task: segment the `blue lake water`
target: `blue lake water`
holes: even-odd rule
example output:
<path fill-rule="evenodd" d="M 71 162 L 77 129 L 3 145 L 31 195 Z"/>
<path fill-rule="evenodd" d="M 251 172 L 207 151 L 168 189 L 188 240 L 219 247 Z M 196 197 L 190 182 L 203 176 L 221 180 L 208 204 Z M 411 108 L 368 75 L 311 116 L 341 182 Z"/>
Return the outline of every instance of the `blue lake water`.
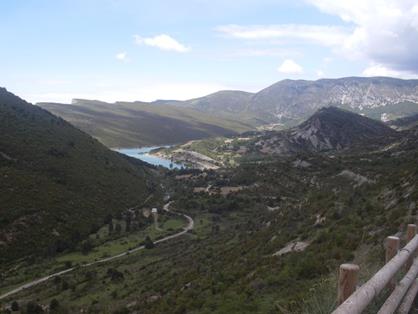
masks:
<path fill-rule="evenodd" d="M 169 146 L 161 146 L 159 147 L 152 147 L 130 148 L 124 148 L 114 149 L 118 152 L 134 158 L 139 159 L 150 164 L 157 166 L 162 166 L 166 168 L 174 168 L 179 169 L 184 168 L 184 165 L 177 163 L 171 162 L 171 160 L 162 158 L 155 156 L 149 154 L 150 151 L 158 148 L 165 147 Z"/>

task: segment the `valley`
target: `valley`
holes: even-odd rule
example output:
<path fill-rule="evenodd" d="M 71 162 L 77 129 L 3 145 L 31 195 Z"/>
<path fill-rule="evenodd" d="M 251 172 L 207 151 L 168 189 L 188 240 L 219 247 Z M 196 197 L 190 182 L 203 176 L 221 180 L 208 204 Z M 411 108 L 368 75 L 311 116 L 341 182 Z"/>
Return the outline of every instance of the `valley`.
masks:
<path fill-rule="evenodd" d="M 15 301 L 23 306 L 55 307 L 62 313 L 84 312 L 93 313 L 178 313 L 190 312 L 207 313 L 330 313 L 335 306 L 335 270 L 341 262 L 352 261 L 360 265 L 364 282 L 382 263 L 383 248 L 379 245 L 387 235 L 394 234 L 417 219 L 418 151 L 418 133 L 412 117 L 394 122 L 398 131 L 383 123 L 336 107 L 328 107 L 319 110 L 298 126 L 279 131 L 250 131 L 237 136 L 195 140 L 170 147 L 146 149 L 147 153 L 184 164 L 186 168 L 152 166 L 135 159 L 112 153 L 135 169 L 143 169 L 154 186 L 149 186 L 150 192 L 126 210 L 115 210 L 112 215 L 105 211 L 97 225 L 71 247 L 44 255 L 32 254 L 29 248 L 22 257 L 10 258 L 2 263 L 1 303 L 8 306 Z M 15 154 L 5 146 L 3 160 L 10 167 Z M 153 223 L 151 211 L 153 207 L 167 209 L 158 214 L 158 229 Z M 43 229 L 49 228 L 54 233 L 57 228 L 42 224 Z M 10 101 L 21 102 L 8 94 Z M 178 211 L 183 217 L 173 216 Z M 127 153 L 137 154 L 140 150 Z"/>
<path fill-rule="evenodd" d="M 0 1 L 0 272 L 0 314 L 418 314 L 418 0 L 305 1 L 255 0 L 242 1 L 222 0 L 135 1 L 129 0 L 33 0 L 25 1 Z"/>

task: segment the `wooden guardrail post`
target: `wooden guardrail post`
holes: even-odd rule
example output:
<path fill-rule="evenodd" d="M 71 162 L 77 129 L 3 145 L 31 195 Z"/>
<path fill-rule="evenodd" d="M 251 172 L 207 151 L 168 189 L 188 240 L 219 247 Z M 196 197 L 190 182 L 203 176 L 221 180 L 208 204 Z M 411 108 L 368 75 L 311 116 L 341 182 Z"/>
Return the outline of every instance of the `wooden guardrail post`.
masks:
<path fill-rule="evenodd" d="M 408 243 L 414 238 L 417 233 L 417 226 L 414 224 L 408 224 L 407 229 L 407 243 Z M 413 260 L 416 254 L 414 252 L 409 259 L 405 265 L 406 272 L 410 268 L 413 262 Z"/>
<path fill-rule="evenodd" d="M 342 304 L 345 300 L 353 294 L 356 289 L 358 278 L 359 266 L 354 264 L 342 264 L 339 269 L 338 292 L 338 296 L 337 300 L 338 304 Z"/>
<path fill-rule="evenodd" d="M 385 259 L 385 263 L 387 263 L 398 253 L 400 245 L 400 237 L 390 236 L 386 238 L 386 244 L 385 242 L 386 250 Z M 388 286 L 388 288 L 393 289 L 396 285 L 396 276 L 394 276 L 391 280 Z"/>

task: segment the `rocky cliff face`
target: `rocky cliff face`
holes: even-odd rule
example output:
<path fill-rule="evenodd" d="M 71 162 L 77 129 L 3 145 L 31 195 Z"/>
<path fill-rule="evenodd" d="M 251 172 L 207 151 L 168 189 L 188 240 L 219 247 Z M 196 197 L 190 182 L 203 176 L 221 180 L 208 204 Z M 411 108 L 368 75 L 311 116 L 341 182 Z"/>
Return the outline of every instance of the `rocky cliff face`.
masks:
<path fill-rule="evenodd" d="M 308 116 L 321 107 L 333 105 L 354 111 L 369 116 L 374 113 L 384 119 L 390 119 L 393 112 L 392 105 L 410 103 L 412 106 L 417 107 L 418 99 L 418 80 L 404 80 L 380 77 L 372 78 L 350 77 L 351 78 L 331 79 L 324 79 L 315 81 L 295 80 L 287 80 L 281 81 L 255 94 L 251 101 L 250 110 L 263 112 L 266 116 L 270 114 L 276 116 L 278 120 L 297 120 Z"/>

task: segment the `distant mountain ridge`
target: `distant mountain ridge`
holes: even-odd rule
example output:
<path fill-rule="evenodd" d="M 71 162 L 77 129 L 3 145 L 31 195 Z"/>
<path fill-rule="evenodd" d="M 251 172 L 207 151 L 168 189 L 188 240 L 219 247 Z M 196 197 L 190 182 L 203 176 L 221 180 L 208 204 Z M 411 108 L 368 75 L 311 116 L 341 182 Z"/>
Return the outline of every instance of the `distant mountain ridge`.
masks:
<path fill-rule="evenodd" d="M 212 136 L 229 135 L 262 127 L 275 128 L 284 128 L 297 125 L 322 107 L 333 106 L 352 111 L 377 120 L 387 121 L 418 113 L 418 80 L 406 80 L 383 77 L 349 77 L 336 79 L 322 79 L 314 81 L 300 80 L 282 80 L 256 93 L 251 93 L 240 91 L 221 91 L 202 97 L 185 101 L 159 100 L 151 103 L 139 102 L 118 102 L 114 104 L 85 100 L 76 100 L 73 105 L 41 103 L 39 105 L 71 122 L 109 146 L 121 145 L 136 146 L 147 144 L 169 144 Z M 155 122 L 156 126 L 139 127 L 151 119 L 150 113 Z M 167 119 L 162 124 L 171 127 L 162 133 L 160 119 Z M 161 132 L 155 136 L 149 133 Z M 114 121 L 126 120 L 119 124 Z"/>
<path fill-rule="evenodd" d="M 314 112 L 321 107 L 333 105 L 367 115 L 374 114 L 374 118 L 379 118 L 378 113 L 384 114 L 385 107 L 402 103 L 418 103 L 418 80 L 404 80 L 392 78 L 380 77 L 365 78 L 361 77 L 348 77 L 337 79 L 321 79 L 316 81 L 296 80 L 287 80 L 281 81 L 261 91 L 254 96 L 251 102 L 251 110 L 262 110 L 267 113 L 276 115 L 280 119 L 286 118 L 291 119 L 299 119 Z M 383 110 L 375 110 L 379 108 Z"/>

